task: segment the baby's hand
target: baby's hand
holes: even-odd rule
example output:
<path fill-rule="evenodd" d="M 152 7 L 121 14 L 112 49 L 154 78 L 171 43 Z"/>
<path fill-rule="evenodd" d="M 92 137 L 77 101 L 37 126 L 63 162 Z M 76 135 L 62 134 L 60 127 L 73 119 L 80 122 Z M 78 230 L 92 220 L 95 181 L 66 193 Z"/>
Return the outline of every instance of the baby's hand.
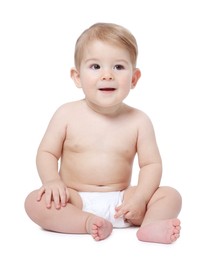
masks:
<path fill-rule="evenodd" d="M 140 219 L 142 219 L 145 213 L 146 208 L 146 204 L 139 201 L 134 200 L 130 199 L 129 201 L 125 202 L 123 202 L 120 206 L 116 207 L 116 213 L 114 217 L 117 218 L 122 217 L 126 220 L 130 220 L 135 219 L 135 220 Z"/>
<path fill-rule="evenodd" d="M 56 209 L 60 209 L 62 207 L 60 206 L 65 207 L 69 199 L 69 193 L 67 188 L 64 183 L 60 180 L 56 180 L 45 183 L 40 189 L 39 189 L 37 197 L 37 201 L 40 201 L 42 198 L 43 194 L 45 194 L 45 199 L 46 207 L 51 209 L 52 203 L 53 200 Z"/>

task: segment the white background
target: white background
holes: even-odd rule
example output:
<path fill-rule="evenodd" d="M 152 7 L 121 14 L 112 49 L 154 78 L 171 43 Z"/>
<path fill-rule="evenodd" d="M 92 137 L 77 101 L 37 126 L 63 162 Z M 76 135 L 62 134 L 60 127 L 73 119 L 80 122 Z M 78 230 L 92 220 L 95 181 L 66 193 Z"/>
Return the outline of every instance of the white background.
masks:
<path fill-rule="evenodd" d="M 6 0 L 0 2 L 0 137 L 1 179 L 0 196 L 1 200 L 0 227 L 1 242 L 0 259 L 68 259 L 84 257 L 88 259 L 128 258 L 137 259 L 166 259 L 195 258 L 208 259 L 209 251 L 209 200 L 210 196 L 208 178 L 210 172 L 209 165 L 210 130 L 209 117 L 210 106 L 209 101 L 210 75 L 210 8 L 207 0 L 190 1 L 182 0 L 171 1 L 167 0 L 153 1 L 107 1 L 81 0 L 71 1 L 39 0 L 35 1 L 25 0 Z M 136 37 L 139 47 L 138 67 L 142 70 L 142 76 L 137 87 L 132 91 L 126 101 L 130 105 L 143 110 L 149 115 L 153 122 L 164 165 L 162 184 L 176 187 L 183 195 L 183 207 L 180 216 L 182 223 L 181 238 L 172 245 L 163 245 L 139 242 L 135 236 L 136 229 L 115 230 L 107 240 L 97 243 L 87 235 L 65 235 L 43 231 L 28 219 L 24 211 L 24 200 L 27 194 L 41 184 L 36 171 L 35 162 L 36 150 L 49 121 L 56 108 L 66 102 L 83 98 L 83 92 L 75 87 L 69 76 L 69 71 L 73 64 L 74 43 L 81 32 L 95 22 L 112 22 L 121 24 L 130 30 Z M 135 183 L 139 168 L 135 164 L 133 182 Z"/>

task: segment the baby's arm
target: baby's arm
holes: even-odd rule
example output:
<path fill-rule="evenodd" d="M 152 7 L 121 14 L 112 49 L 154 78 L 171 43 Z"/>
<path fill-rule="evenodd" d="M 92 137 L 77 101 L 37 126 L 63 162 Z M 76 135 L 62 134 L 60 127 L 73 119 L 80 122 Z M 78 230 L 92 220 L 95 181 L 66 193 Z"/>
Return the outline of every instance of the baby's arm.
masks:
<path fill-rule="evenodd" d="M 145 115 L 143 118 L 141 127 L 139 128 L 139 132 L 137 146 L 138 159 L 139 163 L 140 171 L 138 183 L 137 188 L 137 194 L 145 199 L 146 203 L 148 203 L 152 196 L 159 186 L 160 184 L 162 173 L 162 162 L 161 158 L 157 144 L 153 126 L 149 118 Z"/>
<path fill-rule="evenodd" d="M 145 214 L 146 206 L 152 196 L 159 186 L 162 174 L 162 164 L 160 155 L 156 141 L 154 130 L 151 122 L 149 118 L 144 114 L 139 121 L 138 135 L 137 146 L 137 150 L 140 172 L 138 182 L 135 193 L 130 200 L 124 203 L 116 209 L 116 217 L 124 216 L 124 218 L 129 219 L 140 219 Z"/>
<path fill-rule="evenodd" d="M 37 165 L 37 169 L 41 180 L 43 185 L 40 189 L 38 193 L 37 200 L 41 200 L 43 194 L 45 193 L 46 207 L 51 207 L 51 202 L 54 201 L 55 207 L 60 209 L 60 206 L 65 206 L 67 201 L 69 198 L 67 188 L 62 181 L 58 172 L 58 162 L 60 158 L 62 150 L 62 146 L 66 135 L 66 123 L 65 119 L 66 115 L 65 105 L 56 111 L 49 124 L 45 134 L 42 140 L 38 149 L 36 161 Z"/>

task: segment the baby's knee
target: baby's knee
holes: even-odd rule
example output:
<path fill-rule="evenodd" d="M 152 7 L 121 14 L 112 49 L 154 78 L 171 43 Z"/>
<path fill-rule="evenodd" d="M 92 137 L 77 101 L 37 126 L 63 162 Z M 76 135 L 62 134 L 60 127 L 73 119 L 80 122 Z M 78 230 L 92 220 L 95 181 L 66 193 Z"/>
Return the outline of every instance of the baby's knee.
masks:
<path fill-rule="evenodd" d="M 175 201 L 181 205 L 182 203 L 182 199 L 181 195 L 178 190 L 177 190 L 174 188 L 168 186 L 164 186 L 160 188 L 164 195 L 171 198 L 174 202 Z"/>
<path fill-rule="evenodd" d="M 36 213 L 37 215 L 37 191 L 31 191 L 33 192 L 29 193 L 25 200 L 24 206 L 25 208 L 25 210 L 28 215 L 32 220 L 33 218 L 33 217 Z"/>

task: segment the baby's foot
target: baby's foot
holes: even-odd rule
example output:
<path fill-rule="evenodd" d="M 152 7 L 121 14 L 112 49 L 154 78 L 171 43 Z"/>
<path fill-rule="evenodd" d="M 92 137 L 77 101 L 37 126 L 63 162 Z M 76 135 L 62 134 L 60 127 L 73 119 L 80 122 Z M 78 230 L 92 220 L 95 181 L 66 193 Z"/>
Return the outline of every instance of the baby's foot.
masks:
<path fill-rule="evenodd" d="M 172 243 L 178 239 L 180 235 L 181 226 L 180 225 L 180 220 L 178 219 L 166 219 L 168 220 L 163 220 L 152 223 L 139 228 L 137 232 L 137 238 L 142 241 L 148 242 L 165 243 L 167 244 Z"/>
<path fill-rule="evenodd" d="M 111 234 L 113 228 L 112 223 L 100 217 L 96 216 L 90 216 L 87 220 L 86 225 L 86 229 L 88 233 L 92 235 L 93 238 L 97 241 L 102 240 L 106 238 Z"/>

